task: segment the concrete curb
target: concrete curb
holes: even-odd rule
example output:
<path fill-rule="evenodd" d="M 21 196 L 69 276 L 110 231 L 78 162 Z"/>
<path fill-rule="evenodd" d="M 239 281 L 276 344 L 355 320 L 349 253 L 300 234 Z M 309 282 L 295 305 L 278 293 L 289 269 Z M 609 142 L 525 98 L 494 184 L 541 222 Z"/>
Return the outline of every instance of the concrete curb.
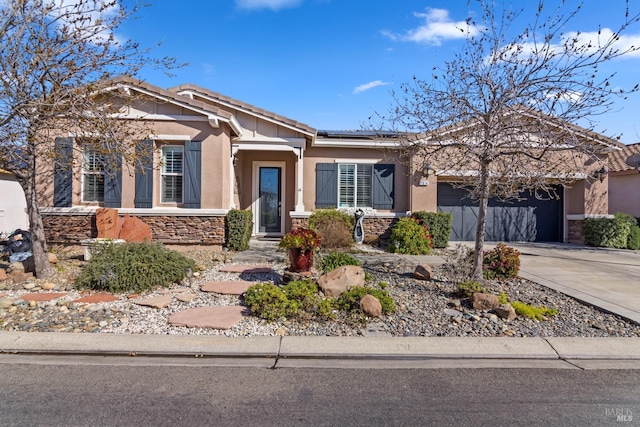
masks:
<path fill-rule="evenodd" d="M 128 355 L 176 357 L 243 358 L 349 360 L 358 359 L 381 360 L 429 360 L 433 359 L 480 360 L 500 359 L 523 360 L 640 360 L 640 338 L 509 338 L 505 337 L 487 338 L 429 337 L 384 338 L 370 337 L 302 337 L 296 336 L 235 338 L 216 336 L 158 335 L 137 335 L 12 332 L 0 332 L 0 353 L 21 354 L 101 355 L 106 356 Z"/>

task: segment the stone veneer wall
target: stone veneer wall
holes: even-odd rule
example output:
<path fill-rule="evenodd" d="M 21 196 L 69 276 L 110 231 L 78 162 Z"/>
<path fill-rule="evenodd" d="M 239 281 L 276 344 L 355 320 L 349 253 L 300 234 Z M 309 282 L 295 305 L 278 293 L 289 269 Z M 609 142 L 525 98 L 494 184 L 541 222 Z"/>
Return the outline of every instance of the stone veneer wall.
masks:
<path fill-rule="evenodd" d="M 225 216 L 141 216 L 131 215 L 140 219 L 151 227 L 153 241 L 168 244 L 225 245 Z M 98 237 L 94 213 L 88 214 L 72 214 L 56 215 L 46 214 L 42 215 L 47 242 L 57 244 L 78 244 L 79 240 Z"/>
<path fill-rule="evenodd" d="M 580 244 L 584 244 L 584 239 L 583 226 L 584 220 L 568 220 L 568 243 Z"/>
<path fill-rule="evenodd" d="M 369 242 L 373 240 L 378 239 L 382 244 L 386 244 L 390 236 L 391 230 L 393 226 L 398 220 L 398 218 L 374 217 L 365 217 L 363 223 L 365 238 L 365 242 Z M 308 227 L 308 218 L 292 218 L 292 229 Z"/>

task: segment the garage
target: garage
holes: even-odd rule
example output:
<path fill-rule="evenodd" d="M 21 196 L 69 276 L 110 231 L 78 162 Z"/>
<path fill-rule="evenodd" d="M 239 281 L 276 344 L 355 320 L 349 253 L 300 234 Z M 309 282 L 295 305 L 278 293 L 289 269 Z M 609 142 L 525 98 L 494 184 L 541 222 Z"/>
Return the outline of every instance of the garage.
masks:
<path fill-rule="evenodd" d="M 562 227 L 563 223 L 563 192 L 561 187 L 558 192 L 560 199 L 556 200 L 537 200 L 534 195 L 523 194 L 524 201 L 503 202 L 493 198 L 489 200 L 486 222 L 485 241 L 522 242 L 562 242 L 563 231 Z M 437 199 L 438 211 L 451 213 L 453 217 L 450 241 L 474 241 L 475 237 L 479 206 L 478 202 L 470 199 L 467 191 L 461 188 L 455 188 L 449 183 L 438 183 L 437 192 Z"/>

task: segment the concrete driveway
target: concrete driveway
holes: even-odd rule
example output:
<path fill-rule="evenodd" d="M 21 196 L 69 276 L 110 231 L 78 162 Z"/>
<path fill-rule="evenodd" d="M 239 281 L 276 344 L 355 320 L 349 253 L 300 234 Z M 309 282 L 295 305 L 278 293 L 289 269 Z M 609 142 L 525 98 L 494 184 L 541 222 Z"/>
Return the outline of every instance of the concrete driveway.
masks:
<path fill-rule="evenodd" d="M 509 245 L 518 249 L 521 253 L 521 265 L 520 276 L 561 292 L 587 303 L 597 306 L 640 324 L 640 251 L 614 250 L 567 244 L 541 243 L 509 243 Z"/>

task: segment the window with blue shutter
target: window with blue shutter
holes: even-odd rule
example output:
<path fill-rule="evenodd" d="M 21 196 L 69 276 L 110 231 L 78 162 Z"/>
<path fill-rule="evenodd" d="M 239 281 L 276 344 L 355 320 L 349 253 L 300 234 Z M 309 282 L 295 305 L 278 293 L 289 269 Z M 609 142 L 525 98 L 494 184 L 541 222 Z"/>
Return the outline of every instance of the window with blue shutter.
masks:
<path fill-rule="evenodd" d="M 54 144 L 55 151 L 58 155 L 60 160 L 56 161 L 54 167 L 54 198 L 53 203 L 54 207 L 72 207 L 72 171 L 71 164 L 67 164 L 69 159 L 72 159 L 73 153 L 73 142 L 72 138 L 56 138 Z"/>
<path fill-rule="evenodd" d="M 337 176 L 338 166 L 336 163 L 318 163 L 316 166 L 316 201 L 315 205 L 317 209 L 330 208 L 337 208 L 338 196 L 337 190 L 338 188 L 338 180 Z"/>
<path fill-rule="evenodd" d="M 144 140 L 137 145 L 136 150 L 139 156 L 139 164 L 136 169 L 135 182 L 135 191 L 134 204 L 135 208 L 153 208 L 153 156 L 154 142 L 151 140 Z"/>
<path fill-rule="evenodd" d="M 122 158 L 117 154 L 112 154 L 105 164 L 104 183 L 104 201 L 103 206 L 110 208 L 120 208 L 122 203 Z"/>
<path fill-rule="evenodd" d="M 185 163 L 184 174 L 184 208 L 201 208 L 201 173 L 202 169 L 201 160 L 201 141 L 186 141 L 184 147 L 184 159 Z"/>

